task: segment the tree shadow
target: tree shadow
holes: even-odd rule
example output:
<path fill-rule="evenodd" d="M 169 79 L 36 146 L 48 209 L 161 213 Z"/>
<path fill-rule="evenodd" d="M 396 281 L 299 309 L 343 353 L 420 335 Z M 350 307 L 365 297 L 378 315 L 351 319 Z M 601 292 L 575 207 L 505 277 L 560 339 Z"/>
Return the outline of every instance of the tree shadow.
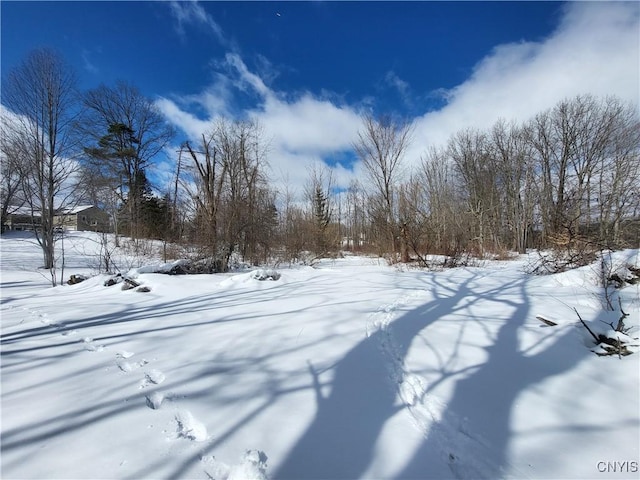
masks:
<path fill-rule="evenodd" d="M 527 290 L 527 280 L 523 280 L 503 291 L 490 292 L 486 299 L 510 305 L 514 310 L 500 328 L 494 341 L 484 349 L 488 359 L 474 371 L 455 383 L 454 391 L 440 420 L 430 428 L 424 441 L 401 472 L 397 473 L 397 478 L 442 478 L 442 470 L 434 472 L 432 466 L 425 460 L 437 452 L 440 459 L 449 465 L 449 478 L 522 478 L 527 476 L 510 463 L 509 448 L 512 435 L 512 414 L 518 396 L 531 386 L 553 376 L 569 371 L 590 354 L 588 348 L 576 348 L 576 332 L 569 328 L 559 335 L 551 345 L 534 355 L 528 355 L 519 347 L 518 332 L 524 325 L 530 313 Z M 511 296 L 516 300 L 504 298 L 504 294 L 517 289 L 520 294 Z"/>
<path fill-rule="evenodd" d="M 508 451 L 511 434 L 511 412 L 518 395 L 531 385 L 569 370 L 589 354 L 588 349 L 575 348 L 576 339 L 569 328 L 552 345 L 535 355 L 525 355 L 519 347 L 518 332 L 530 315 L 526 276 L 506 287 L 501 283 L 494 288 L 483 287 L 483 275 L 473 272 L 464 282 L 447 285 L 441 277 L 428 275 L 428 286 L 433 300 L 400 316 L 387 327 L 379 329 L 350 350 L 334 367 L 334 376 L 328 396 L 324 397 L 316 387 L 317 411 L 312 422 L 278 467 L 273 477 L 279 479 L 350 479 L 361 478 L 372 463 L 376 444 L 385 423 L 401 409 L 406 408 L 424 424 L 426 437 L 406 466 L 393 478 L 441 478 L 443 474 L 453 478 L 500 478 L 515 470 L 509 465 Z M 428 336 L 429 326 L 451 314 L 468 317 L 460 326 L 461 331 L 470 321 L 480 326 L 489 341 L 485 348 L 486 362 L 456 371 L 448 371 L 445 360 L 440 365 L 440 376 L 423 390 L 419 402 L 429 403 L 428 397 L 438 384 L 455 375 L 464 376 L 455 383 L 454 392 L 441 417 L 411 405 L 412 400 L 404 401 L 401 389 L 407 376 L 405 361 L 412 342 L 419 336 Z M 495 335 L 469 309 L 478 302 L 494 302 L 503 310 L 507 307 L 511 312 Z M 462 333 L 456 338 L 450 360 L 460 355 Z M 433 465 L 434 458 L 441 461 Z"/>
<path fill-rule="evenodd" d="M 212 385 L 203 379 L 245 375 L 248 368 L 260 370 L 265 379 L 235 398 L 220 399 L 230 404 L 258 396 L 259 401 L 195 453 L 169 465 L 167 458 L 156 458 L 129 478 L 153 477 L 184 478 L 202 457 L 246 427 L 281 397 L 305 390 L 315 391 L 316 412 L 311 422 L 284 459 L 276 459 L 274 478 L 356 479 L 365 475 L 374 458 L 376 446 L 386 422 L 408 406 L 398 400 L 398 389 L 407 373 L 405 363 L 412 343 L 419 339 L 429 339 L 430 325 L 453 314 L 463 318 L 458 335 L 452 335 L 453 353 L 438 362 L 439 376 L 422 392 L 424 401 L 441 382 L 465 374 L 455 384 L 453 394 L 441 417 L 431 425 L 423 442 L 396 478 L 440 478 L 445 473 L 452 477 L 479 478 L 500 478 L 514 471 L 509 464 L 509 444 L 512 437 L 511 414 L 518 395 L 532 384 L 569 370 L 589 354 L 588 349 L 575 349 L 575 339 L 569 329 L 553 338 L 555 342 L 534 356 L 519 349 L 518 331 L 531 316 L 526 277 L 506 287 L 502 282 L 494 288 L 484 286 L 482 273 L 464 270 L 465 280 L 447 283 L 446 276 L 430 274 L 424 276 L 424 290 L 431 294 L 432 300 L 400 316 L 384 328 L 377 329 L 351 349 L 329 369 L 318 370 L 324 359 L 310 358 L 306 365 L 294 365 L 291 371 L 304 380 L 288 387 L 285 377 L 291 373 L 269 369 L 270 360 L 312 346 L 304 341 L 294 345 L 284 342 L 277 350 L 234 357 L 207 358 L 202 369 L 189 377 L 179 379 L 182 390 L 192 382 L 201 389 L 189 392 L 189 398 L 208 398 Z M 279 290 L 218 292 L 148 305 L 128 306 L 117 311 L 67 322 L 64 328 L 82 330 L 97 326 L 122 324 L 123 328 L 94 339 L 101 341 L 154 333 L 198 329 L 208 325 L 243 321 L 250 318 L 245 310 L 228 316 L 223 309 L 295 295 L 296 288 L 308 288 L 311 281 L 291 282 Z M 3 446 L 15 450 L 44 440 L 61 438 L 65 433 L 61 425 L 81 430 L 91 423 L 120 415 L 116 404 L 104 404 L 91 417 L 89 412 L 73 409 L 46 425 L 26 425 L 22 432 L 3 432 Z M 25 327 L 0 338 L 4 368 L 28 368 L 28 359 L 40 358 L 44 350 L 52 355 L 73 342 L 63 341 L 25 347 L 22 342 L 57 332 L 51 327 Z M 457 371 L 452 370 L 455 358 L 463 354 L 465 329 L 477 325 L 491 342 L 485 347 L 486 361 Z M 473 315 L 468 309 L 479 302 L 494 302 L 509 313 L 495 334 L 487 327 L 485 319 Z M 321 283 L 317 290 L 317 302 L 304 308 L 318 308 L 318 315 L 325 314 L 327 306 L 339 307 L 342 302 L 327 298 Z M 201 317 L 180 322 L 181 313 L 203 312 Z M 329 332 L 316 342 L 330 342 L 338 336 L 337 332 Z M 262 316 L 292 315 L 294 311 L 276 310 Z M 440 462 L 438 466 L 429 465 L 435 453 Z M 79 414 L 83 415 L 82 421 L 70 422 Z M 431 345 L 435 353 L 440 352 L 439 345 Z M 416 291 L 410 281 L 408 291 Z M 169 380 L 162 388 L 172 388 Z"/>
<path fill-rule="evenodd" d="M 317 412 L 309 427 L 277 469 L 274 478 L 296 479 L 311 478 L 336 479 L 359 478 L 363 475 L 373 459 L 375 444 L 385 423 L 404 407 L 396 402 L 396 392 L 388 381 L 389 360 L 381 354 L 380 345 L 387 341 L 386 331 L 379 329 L 363 340 L 345 355 L 334 367 L 334 375 L 329 395 L 325 398 L 316 387 Z M 444 296 L 436 292 L 436 299 L 421 307 L 418 315 L 414 310 L 392 322 L 399 341 L 394 353 L 400 361 L 406 357 L 411 341 L 418 333 L 443 316 L 455 310 L 456 306 L 470 294 L 469 283 L 473 280 L 473 276 L 460 285 L 454 295 Z"/>
<path fill-rule="evenodd" d="M 269 288 L 259 291 L 250 288 L 227 291 L 215 291 L 208 295 L 198 295 L 159 302 L 155 299 L 149 304 L 140 296 L 141 305 L 121 305 L 116 303 L 120 296 L 129 293 L 114 291 L 113 309 L 96 313 L 95 307 L 87 316 L 77 315 L 62 322 L 43 326 L 33 323 L 9 327 L 0 340 L 3 375 L 21 375 L 36 372 L 40 366 L 55 360 L 89 354 L 84 351 L 68 347 L 82 347 L 82 335 L 90 334 L 95 342 L 105 343 L 107 350 L 120 339 L 164 333 L 175 335 L 185 332 L 212 332 L 208 327 L 247 320 L 273 320 L 273 328 L 277 328 L 277 319 L 282 315 L 295 316 L 302 308 L 321 311 L 331 304 L 338 309 L 343 299 L 328 299 L 323 283 L 305 280 L 300 282 L 290 282 L 279 288 Z M 256 383 L 253 391 L 220 401 L 233 402 L 248 402 L 255 396 L 264 397 L 265 401 L 245 415 L 238 415 L 237 421 L 205 446 L 211 450 L 244 427 L 281 396 L 312 388 L 312 383 L 291 387 L 285 387 L 286 372 L 268 372 L 270 361 L 277 357 L 310 347 L 320 342 L 331 342 L 338 334 L 328 330 L 323 337 L 291 343 L 285 342 L 267 352 L 259 352 L 240 357 L 197 359 L 204 366 L 201 370 L 172 383 L 170 379 L 161 385 L 164 392 L 176 387 L 184 392 L 192 382 L 202 390 L 189 391 L 189 399 L 211 397 L 211 389 L 204 380 L 216 376 L 245 375 L 248 368 L 267 372 L 265 382 Z M 85 407 L 82 402 L 68 404 L 57 414 L 46 417 L 32 416 L 33 420 L 20 422 L 19 426 L 2 429 L 0 440 L 2 450 L 10 456 L 10 465 L 4 465 L 3 472 L 10 472 L 10 466 L 19 464 L 18 458 L 33 452 L 43 442 L 64 442 L 66 434 L 75 431 L 81 433 L 93 425 L 115 419 L 135 408 L 146 413 L 143 393 L 136 389 L 133 394 L 123 388 L 119 399 Z M 201 460 L 199 453 L 181 462 L 164 458 L 152 459 L 130 478 L 143 478 L 164 475 L 176 467 L 170 478 L 183 478 L 191 468 Z M 306 295 L 313 300 L 302 307 L 285 304 L 273 311 L 260 308 L 267 301 L 276 301 L 303 287 Z M 79 358 L 78 367 L 47 379 L 50 391 L 54 391 L 61 380 L 92 372 L 93 368 L 82 370 L 83 361 Z M 11 399 L 12 395 L 24 395 L 31 388 L 30 384 L 24 387 L 3 391 L 3 400 Z M 100 336 L 92 335 L 92 327 L 117 326 Z M 76 330 L 75 340 L 62 334 Z M 123 404 L 129 397 L 134 397 L 135 401 Z M 318 293 L 313 298 L 308 292 Z M 114 365 L 112 356 L 108 363 Z M 51 319 L 59 317 L 53 313 Z M 189 314 L 187 320 L 182 314 Z M 106 386 L 101 382 L 99 388 Z"/>

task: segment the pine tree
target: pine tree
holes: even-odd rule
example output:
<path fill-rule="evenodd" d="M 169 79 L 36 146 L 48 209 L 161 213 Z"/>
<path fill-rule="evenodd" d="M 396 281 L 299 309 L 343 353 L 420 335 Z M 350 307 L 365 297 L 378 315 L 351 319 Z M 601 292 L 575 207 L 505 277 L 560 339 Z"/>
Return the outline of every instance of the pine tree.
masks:
<path fill-rule="evenodd" d="M 315 233 L 316 253 L 321 255 L 326 253 L 329 249 L 328 232 L 328 228 L 331 219 L 329 201 L 326 193 L 325 193 L 320 185 L 316 185 L 314 195 L 313 205 L 315 221 Z"/>
<path fill-rule="evenodd" d="M 128 217 L 129 233 L 131 237 L 136 238 L 139 233 L 141 209 L 142 200 L 145 194 L 149 194 L 150 190 L 145 173 L 137 154 L 137 146 L 139 142 L 133 129 L 122 123 L 114 123 L 109 125 L 107 134 L 99 139 L 97 147 L 85 148 L 85 152 L 99 172 L 114 185 L 115 189 L 119 191 L 120 199 L 127 207 L 126 211 Z"/>

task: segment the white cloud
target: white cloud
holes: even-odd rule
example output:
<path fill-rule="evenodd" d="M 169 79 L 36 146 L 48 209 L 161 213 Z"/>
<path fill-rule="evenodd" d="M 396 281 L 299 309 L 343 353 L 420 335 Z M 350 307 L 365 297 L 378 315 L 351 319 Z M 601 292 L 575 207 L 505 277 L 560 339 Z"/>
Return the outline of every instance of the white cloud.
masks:
<path fill-rule="evenodd" d="M 308 93 L 291 103 L 272 98 L 268 99 L 263 108 L 253 111 L 253 116 L 261 122 L 275 142 L 281 147 L 290 151 L 303 151 L 327 154 L 349 148 L 351 142 L 354 138 L 360 125 L 360 117 L 355 111 L 347 107 L 340 107 L 328 101 L 317 99 Z"/>
<path fill-rule="evenodd" d="M 469 79 L 452 89 L 441 93 L 447 100 L 445 107 L 416 118 L 414 141 L 407 155 L 408 163 L 417 162 L 429 146 L 444 144 L 453 133 L 468 127 L 487 128 L 500 118 L 523 121 L 566 98 L 586 93 L 602 96 L 614 94 L 625 100 L 638 102 L 640 91 L 639 39 L 640 25 L 640 7 L 636 3 L 611 3 L 571 2 L 566 6 L 559 26 L 549 37 L 539 42 L 523 42 L 496 46 L 486 57 L 479 61 Z M 361 125 L 359 107 L 346 105 L 328 95 L 320 97 L 307 92 L 293 96 L 274 91 L 265 81 L 265 77 L 249 69 L 239 54 L 229 52 L 220 66 L 225 73 L 219 73 L 212 85 L 203 92 L 176 100 L 160 99 L 158 105 L 165 115 L 192 138 L 197 138 L 220 116 L 231 116 L 235 89 L 257 94 L 258 104 L 244 113 L 260 122 L 270 143 L 270 162 L 277 188 L 283 187 L 287 176 L 289 186 L 301 192 L 306 181 L 308 167 L 314 163 L 349 150 Z M 352 178 L 362 178 L 362 170 L 358 163 L 349 170 L 338 164 L 333 170 L 339 186 L 347 186 Z M 409 91 L 409 86 L 392 71 L 384 79 L 401 93 Z M 200 119 L 185 109 L 196 103 L 207 115 Z M 363 98 L 359 105 L 367 104 Z"/>
<path fill-rule="evenodd" d="M 96 66 L 90 59 L 90 54 L 89 50 L 86 49 L 82 49 L 81 56 L 83 62 L 83 66 L 85 70 L 92 74 L 99 74 L 99 70 Z"/>
<path fill-rule="evenodd" d="M 231 83 L 243 91 L 250 90 L 260 97 L 259 105 L 245 113 L 263 128 L 265 141 L 269 144 L 269 157 L 273 180 L 280 191 L 286 186 L 300 194 L 307 179 L 308 168 L 333 153 L 349 150 L 360 126 L 360 116 L 353 108 L 337 105 L 328 100 L 315 97 L 309 93 L 303 93 L 291 101 L 267 86 L 260 76 L 251 71 L 237 53 L 228 53 L 225 58 L 226 65 L 232 78 L 222 76 L 206 91 L 196 96 L 184 97 L 176 101 L 165 98 L 158 99 L 156 104 L 164 115 L 192 139 L 198 139 L 202 133 L 210 129 L 217 117 L 230 116 L 227 103 L 213 103 L 212 98 L 221 99 L 220 95 L 213 95 L 212 92 L 226 92 L 223 96 L 231 104 L 231 98 L 225 96 Z M 196 102 L 207 111 L 207 119 L 200 119 L 181 108 L 177 103 L 186 104 Z M 350 182 L 349 172 L 339 165 L 335 165 L 336 178 L 343 181 L 345 186 Z"/>
<path fill-rule="evenodd" d="M 155 105 L 166 118 L 172 123 L 177 126 L 191 139 L 197 139 L 210 128 L 211 120 L 202 120 L 196 117 L 192 114 L 182 109 L 172 100 L 162 97 L 155 101 Z"/>
<path fill-rule="evenodd" d="M 286 101 L 279 98 L 272 92 L 267 95 L 264 104 L 250 112 L 250 116 L 263 126 L 266 138 L 270 143 L 270 162 L 276 183 L 283 182 L 286 176 L 291 187 L 300 195 L 308 175 L 308 168 L 333 154 L 349 150 L 361 124 L 360 116 L 355 110 L 346 106 L 339 106 L 327 100 L 319 99 L 307 93 L 292 101 Z M 333 166 L 337 186 L 347 186 L 353 174 L 348 172 L 340 165 Z"/>
<path fill-rule="evenodd" d="M 627 101 L 638 102 L 640 91 L 639 39 L 640 25 L 640 9 L 638 3 L 602 2 L 570 2 L 566 7 L 560 25 L 551 36 L 540 42 L 525 42 L 497 46 L 492 52 L 477 64 L 471 77 L 462 84 L 447 92 L 448 103 L 445 107 L 416 119 L 416 140 L 410 155 L 415 159 L 429 144 L 444 144 L 453 133 L 467 127 L 487 128 L 501 117 L 523 121 L 569 97 L 587 93 L 599 96 L 616 95 Z"/>
<path fill-rule="evenodd" d="M 185 34 L 185 27 L 192 25 L 202 26 L 212 32 L 222 44 L 227 45 L 228 41 L 226 38 L 222 29 L 219 25 L 205 10 L 196 0 L 188 0 L 184 1 L 172 1 L 168 3 L 172 14 L 177 23 L 176 30 L 180 36 L 184 38 Z"/>
<path fill-rule="evenodd" d="M 384 83 L 388 86 L 392 88 L 397 91 L 401 99 L 405 104 L 409 105 L 412 103 L 410 97 L 411 93 L 409 84 L 405 81 L 400 78 L 394 71 L 388 71 L 384 78 Z"/>
<path fill-rule="evenodd" d="M 267 98 L 273 96 L 273 92 L 268 88 L 259 76 L 249 71 L 246 65 L 238 54 L 234 53 L 228 53 L 225 57 L 227 64 L 235 69 L 239 76 L 238 87 L 244 90 L 246 86 L 254 89 L 260 96 Z"/>

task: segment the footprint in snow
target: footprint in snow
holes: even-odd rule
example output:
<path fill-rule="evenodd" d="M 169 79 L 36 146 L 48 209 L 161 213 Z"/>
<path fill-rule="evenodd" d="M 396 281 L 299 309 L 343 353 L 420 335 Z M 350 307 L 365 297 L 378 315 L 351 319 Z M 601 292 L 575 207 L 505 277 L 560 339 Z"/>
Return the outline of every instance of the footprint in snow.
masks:
<path fill-rule="evenodd" d="M 45 314 L 38 314 L 39 319 L 40 317 L 40 322 L 45 325 L 53 327 L 59 329 L 63 328 L 67 325 L 53 321 L 49 318 L 48 319 L 48 314 L 44 313 Z"/>
<path fill-rule="evenodd" d="M 399 391 L 400 397 L 406 406 L 414 406 L 424 397 L 426 390 L 424 383 L 418 376 L 411 374 L 405 374 L 399 387 Z"/>
<path fill-rule="evenodd" d="M 123 373 L 128 373 L 132 371 L 132 367 L 130 363 L 123 360 L 119 360 L 115 362 L 117 366 Z"/>
<path fill-rule="evenodd" d="M 153 369 L 145 373 L 145 378 L 142 380 L 139 388 L 144 388 L 150 385 L 157 385 L 163 383 L 166 377 L 161 371 Z"/>
<path fill-rule="evenodd" d="M 207 440 L 207 431 L 205 426 L 200 422 L 196 420 L 190 412 L 185 410 L 185 411 L 180 412 L 176 415 L 175 419 L 177 423 L 177 434 L 179 438 L 185 438 L 192 441 L 201 442 Z"/>
<path fill-rule="evenodd" d="M 121 371 L 125 373 L 131 372 L 133 368 L 131 364 L 125 360 L 131 358 L 134 354 L 133 352 L 123 351 L 117 353 L 116 356 L 117 357 L 116 364 Z M 137 363 L 136 366 L 140 366 Z"/>
<path fill-rule="evenodd" d="M 84 345 L 85 350 L 90 351 L 103 351 L 105 347 L 103 346 L 105 345 L 96 345 L 91 337 L 86 337 L 82 339 L 82 341 L 85 346 Z"/>
<path fill-rule="evenodd" d="M 226 479 L 228 480 L 230 471 L 230 466 L 225 463 L 218 460 L 212 455 L 207 456 L 203 456 L 200 458 L 201 464 L 204 469 L 205 473 L 209 479 Z"/>
<path fill-rule="evenodd" d="M 215 479 L 238 480 L 266 480 L 268 477 L 266 472 L 268 456 L 260 450 L 247 450 L 236 465 L 229 465 L 216 459 L 214 456 L 203 456 L 200 460 L 206 474 L 211 478 Z"/>
<path fill-rule="evenodd" d="M 145 397 L 147 407 L 154 410 L 160 409 L 161 405 L 164 400 L 164 395 L 159 392 L 152 392 Z"/>

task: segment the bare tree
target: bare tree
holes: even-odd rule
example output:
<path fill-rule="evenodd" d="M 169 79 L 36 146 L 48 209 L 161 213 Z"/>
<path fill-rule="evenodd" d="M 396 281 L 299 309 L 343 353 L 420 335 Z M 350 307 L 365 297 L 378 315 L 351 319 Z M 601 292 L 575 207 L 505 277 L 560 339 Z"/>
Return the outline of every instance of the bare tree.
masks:
<path fill-rule="evenodd" d="M 580 238 L 590 241 L 595 241 L 592 224 L 599 221 L 600 242 L 618 241 L 619 237 L 620 223 L 624 217 L 633 216 L 635 200 L 634 191 L 637 187 L 639 143 L 637 110 L 612 97 L 601 99 L 591 96 L 578 96 L 560 103 L 553 108 L 538 115 L 527 127 L 534 157 L 538 165 L 541 191 L 540 206 L 544 236 L 571 248 Z"/>
<path fill-rule="evenodd" d="M 130 235 L 134 238 L 138 237 L 141 211 L 141 199 L 145 186 L 140 183 L 144 177 L 145 169 L 164 148 L 173 137 L 175 131 L 166 121 L 152 101 L 144 96 L 136 87 L 124 82 L 118 82 L 115 87 L 101 86 L 86 93 L 84 97 L 84 104 L 88 111 L 83 121 L 84 132 L 90 140 L 85 145 L 85 152 L 95 171 L 118 188 L 112 189 L 118 192 L 122 203 L 127 205 Z"/>
<path fill-rule="evenodd" d="M 492 127 L 489 139 L 491 156 L 495 169 L 498 193 L 500 199 L 501 213 L 502 240 L 514 250 L 524 254 L 530 241 L 530 236 L 533 224 L 533 216 L 536 199 L 535 194 L 535 167 L 531 159 L 531 147 L 522 128 L 513 122 L 509 123 L 501 119 Z"/>
<path fill-rule="evenodd" d="M 226 174 L 225 167 L 220 161 L 218 152 L 215 148 L 213 135 L 207 135 L 203 134 L 200 146 L 194 149 L 188 141 L 183 145 L 183 149 L 187 151 L 193 162 L 190 166 L 183 168 L 181 173 L 183 178 L 182 184 L 193 200 L 195 230 L 197 236 L 195 240 L 206 246 L 209 255 L 215 258 L 218 254 L 218 244 L 219 240 L 218 227 L 219 212 L 222 202 L 222 193 Z"/>
<path fill-rule="evenodd" d="M 623 235 L 623 225 L 635 226 L 636 233 L 635 244 L 637 245 L 640 233 L 640 121 L 637 108 L 632 105 L 626 105 L 614 97 L 605 99 L 604 114 L 610 133 L 610 137 L 600 158 L 594 174 L 597 180 L 597 189 L 591 194 L 595 196 L 589 203 L 596 205 L 599 230 L 599 242 L 610 248 L 622 245 L 626 239 Z M 630 235 L 632 229 L 627 227 Z"/>
<path fill-rule="evenodd" d="M 405 263 L 409 262 L 411 258 L 411 252 L 426 267 L 427 263 L 424 253 L 428 251 L 431 243 L 430 238 L 431 231 L 429 223 L 428 202 L 424 182 L 419 174 L 415 174 L 406 182 L 399 187 L 399 211 L 400 225 L 399 229 L 400 235 L 400 245 L 401 261 Z"/>
<path fill-rule="evenodd" d="M 449 141 L 447 153 L 453 163 L 458 177 L 459 185 L 466 195 L 465 202 L 472 219 L 469 227 L 472 238 L 481 254 L 488 247 L 494 247 L 499 244 L 498 233 L 500 205 L 496 181 L 496 165 L 492 162 L 487 134 L 481 131 L 469 129 L 457 133 Z"/>
<path fill-rule="evenodd" d="M 213 261 L 212 269 L 227 271 L 232 254 L 237 251 L 246 258 L 266 257 L 267 241 L 277 224 L 277 214 L 273 195 L 268 188 L 264 171 L 266 153 L 259 126 L 253 122 L 245 121 L 230 122 L 222 119 L 209 134 L 203 135 L 201 145 L 195 149 L 188 142 L 183 147 L 192 159 L 191 166 L 182 169 L 182 184 L 190 193 L 195 209 L 194 216 L 196 241 L 205 247 L 207 256 Z"/>
<path fill-rule="evenodd" d="M 355 250 L 360 250 L 366 242 L 366 196 L 365 191 L 360 182 L 352 180 L 346 192 L 346 207 L 344 213 L 344 220 L 346 223 L 346 247 Z"/>
<path fill-rule="evenodd" d="M 299 261 L 304 253 L 312 243 L 312 236 L 310 232 L 307 212 L 305 211 L 303 202 L 296 201 L 296 193 L 290 186 L 288 176 L 285 179 L 284 190 L 279 192 L 279 200 L 280 208 L 278 214 L 278 229 L 279 233 L 277 237 L 280 246 L 279 261 L 285 261 L 290 263 Z"/>
<path fill-rule="evenodd" d="M 22 188 L 22 179 L 20 170 L 23 159 L 23 153 L 20 147 L 20 140 L 15 135 L 10 125 L 14 120 L 3 108 L 2 115 L 0 133 L 0 226 L 3 232 L 11 208 L 22 207 L 26 202 Z"/>
<path fill-rule="evenodd" d="M 10 128 L 17 142 L 16 147 L 21 153 L 20 171 L 27 200 L 32 212 L 38 212 L 41 224 L 35 230 L 37 240 L 43 249 L 44 267 L 52 271 L 52 283 L 56 285 L 55 272 L 55 232 L 54 217 L 57 208 L 63 207 L 73 198 L 70 177 L 77 171 L 77 164 L 73 159 L 77 152 L 77 144 L 74 138 L 74 121 L 77 115 L 76 102 L 77 97 L 75 76 L 72 70 L 56 52 L 46 49 L 32 51 L 21 64 L 9 73 L 3 85 L 3 97 L 7 107 L 16 115 L 16 120 Z"/>
<path fill-rule="evenodd" d="M 370 199 L 372 214 L 386 237 L 386 248 L 389 253 L 398 254 L 399 246 L 399 224 L 396 199 L 398 183 L 402 173 L 402 160 L 411 141 L 413 127 L 412 123 L 395 119 L 389 116 L 383 116 L 378 118 L 368 115 L 363 118 L 363 129 L 358 133 L 358 137 L 353 146 L 364 167 L 370 181 L 376 190 Z"/>
<path fill-rule="evenodd" d="M 468 248 L 470 240 L 469 226 L 473 219 L 470 212 L 466 206 L 466 192 L 462 191 L 456 183 L 456 177 L 453 163 L 449 160 L 447 149 L 438 149 L 432 148 L 426 152 L 422 159 L 422 166 L 419 179 L 424 185 L 429 220 L 428 227 L 433 237 L 431 242 L 436 253 L 441 253 L 449 256 L 453 256 L 460 251 Z"/>

